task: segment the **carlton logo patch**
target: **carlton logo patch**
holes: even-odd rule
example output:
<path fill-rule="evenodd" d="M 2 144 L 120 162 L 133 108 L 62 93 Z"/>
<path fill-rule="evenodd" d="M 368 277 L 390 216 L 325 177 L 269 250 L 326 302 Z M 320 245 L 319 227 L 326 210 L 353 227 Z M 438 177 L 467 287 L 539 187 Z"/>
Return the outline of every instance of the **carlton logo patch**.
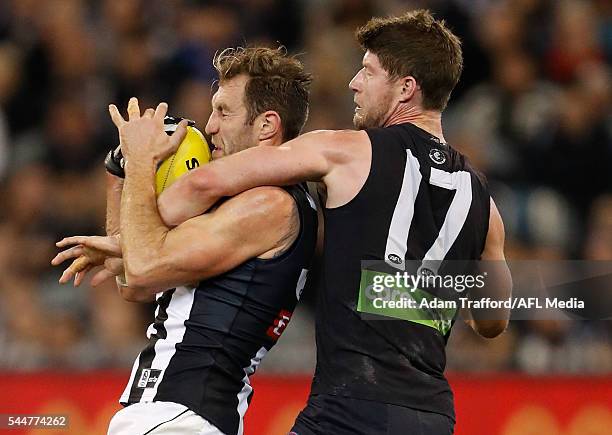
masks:
<path fill-rule="evenodd" d="M 402 260 L 398 255 L 394 254 L 389 254 L 387 258 L 391 262 L 398 265 L 402 263 Z"/>
<path fill-rule="evenodd" d="M 162 371 L 155 369 L 143 369 L 137 385 L 138 388 L 153 388 L 158 381 L 160 377 Z"/>
<path fill-rule="evenodd" d="M 444 153 L 444 152 L 436 148 L 432 148 L 429 153 L 429 156 L 432 161 L 437 164 L 442 164 L 446 162 L 446 157 Z"/>

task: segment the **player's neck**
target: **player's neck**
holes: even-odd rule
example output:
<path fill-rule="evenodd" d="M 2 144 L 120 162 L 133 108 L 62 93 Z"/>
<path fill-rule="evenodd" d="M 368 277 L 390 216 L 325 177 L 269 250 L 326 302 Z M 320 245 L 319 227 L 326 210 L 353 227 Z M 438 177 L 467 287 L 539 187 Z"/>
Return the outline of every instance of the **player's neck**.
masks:
<path fill-rule="evenodd" d="M 414 106 L 410 106 L 406 104 L 401 104 L 393 111 L 383 126 L 384 127 L 406 123 L 410 123 L 418 127 L 436 137 L 444 144 L 446 141 L 443 135 L 441 120 L 441 112 L 435 111 L 427 110 Z"/>

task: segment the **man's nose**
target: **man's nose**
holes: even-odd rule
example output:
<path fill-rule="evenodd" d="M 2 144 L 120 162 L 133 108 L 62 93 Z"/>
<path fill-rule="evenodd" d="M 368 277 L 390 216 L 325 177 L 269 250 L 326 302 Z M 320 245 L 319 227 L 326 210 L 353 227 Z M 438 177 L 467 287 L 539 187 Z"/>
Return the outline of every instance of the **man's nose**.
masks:
<path fill-rule="evenodd" d="M 349 87 L 352 91 L 357 92 L 359 89 L 361 82 L 360 76 L 360 72 L 358 72 L 351 80 L 349 83 Z"/>
<path fill-rule="evenodd" d="M 209 135 L 212 135 L 217 133 L 218 132 L 219 124 L 216 118 L 217 118 L 214 112 L 210 115 L 210 116 L 205 128 L 205 132 Z"/>

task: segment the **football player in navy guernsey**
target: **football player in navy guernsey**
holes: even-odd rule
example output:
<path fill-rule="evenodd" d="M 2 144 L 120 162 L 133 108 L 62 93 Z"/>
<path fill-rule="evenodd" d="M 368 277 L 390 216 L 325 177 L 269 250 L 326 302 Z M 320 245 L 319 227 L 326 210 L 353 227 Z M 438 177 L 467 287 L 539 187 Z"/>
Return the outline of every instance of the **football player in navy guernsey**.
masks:
<path fill-rule="evenodd" d="M 446 143 L 442 130 L 441 115 L 460 76 L 463 64 L 460 40 L 440 21 L 435 19 L 427 10 L 416 10 L 397 17 L 374 18 L 357 31 L 357 38 L 364 51 L 362 66 L 350 82 L 356 106 L 354 117 L 355 131 L 319 131 L 307 133 L 278 147 L 256 147 L 201 167 L 184 176 L 159 197 L 158 204 L 168 223 L 180 222 L 206 210 L 220 199 L 260 185 L 288 185 L 303 181 L 322 181 L 326 188 L 324 257 L 316 313 L 317 365 L 308 404 L 298 417 L 292 432 L 298 435 L 329 434 L 398 435 L 411 434 L 452 435 L 455 422 L 453 395 L 444 374 L 446 359 L 445 347 L 453 322 L 423 322 L 364 316 L 358 303 L 363 260 L 375 260 L 397 271 L 415 263 L 449 264 L 453 260 L 473 262 L 488 273 L 485 285 L 470 290 L 469 299 L 506 299 L 511 295 L 512 281 L 504 256 L 504 228 L 499 212 L 490 196 L 485 178 L 470 166 L 466 158 Z M 462 317 L 479 334 L 492 338 L 502 333 L 508 325 L 509 309 L 480 311 L 468 309 Z M 148 148 L 152 140 L 142 133 L 138 146 Z"/>
<path fill-rule="evenodd" d="M 158 212 L 153 179 L 157 164 L 170 154 L 157 152 L 181 141 L 185 133 L 185 121 L 179 122 L 175 133 L 146 148 L 131 147 L 133 141 L 146 131 L 153 135 L 164 132 L 165 103 L 141 113 L 136 98 L 128 103 L 128 121 L 124 120 L 115 106 L 110 107 L 111 116 L 119 131 L 121 148 L 125 161 L 125 180 L 108 174 L 107 199 L 107 233 L 120 233 L 120 237 L 72 237 L 60 242 L 61 247 L 77 245 L 56 256 L 55 264 L 70 258 L 77 258 L 77 266 L 68 268 L 61 280 L 81 279 L 91 266 L 104 263 L 106 268 L 98 279 L 124 272 L 125 276 L 118 279 L 119 289 L 124 298 L 135 301 L 158 300 L 155 321 L 148 329 L 149 344 L 136 359 L 127 385 L 120 399 L 124 406 L 111 420 L 108 433 L 112 435 L 161 434 L 242 434 L 244 416 L 253 391 L 249 379 L 262 359 L 279 338 L 290 319 L 304 285 L 316 243 L 317 217 L 315 205 L 304 186 L 297 184 L 285 187 L 259 187 L 218 202 L 212 211 L 193 218 L 171 229 L 164 224 Z M 214 146 L 213 159 L 218 160 L 252 147 L 275 147 L 299 134 L 307 118 L 310 77 L 297 60 L 286 55 L 284 49 L 241 48 L 226 50 L 215 56 L 214 64 L 219 74 L 219 87 L 212 100 L 213 111 L 206 127 Z"/>

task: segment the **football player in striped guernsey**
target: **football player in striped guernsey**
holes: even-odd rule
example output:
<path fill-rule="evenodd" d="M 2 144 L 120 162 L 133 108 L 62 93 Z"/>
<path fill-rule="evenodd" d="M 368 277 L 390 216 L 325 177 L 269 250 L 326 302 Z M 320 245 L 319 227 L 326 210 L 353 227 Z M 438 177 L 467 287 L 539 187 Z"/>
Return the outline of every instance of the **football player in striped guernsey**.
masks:
<path fill-rule="evenodd" d="M 92 265 L 107 263 L 99 279 L 124 271 L 126 277 L 118 279 L 119 290 L 126 299 L 138 301 L 157 300 L 156 318 L 147 331 L 149 343 L 136 360 L 120 402 L 126 406 L 113 417 L 109 427 L 109 435 L 160 434 L 243 434 L 243 419 L 253 392 L 249 378 L 286 327 L 303 288 L 316 243 L 317 231 L 316 206 L 303 185 L 296 184 L 283 187 L 260 187 L 218 202 L 212 210 L 171 228 L 164 224 L 158 212 L 154 184 L 156 167 L 168 154 L 164 149 L 178 146 L 185 132 L 185 122 L 181 121 L 172 137 L 165 134 L 163 120 L 167 107 L 164 103 L 141 114 L 137 99 L 130 99 L 126 121 L 114 106 L 110 107 L 111 116 L 119 131 L 121 148 L 125 161 L 125 181 L 113 175 L 108 175 L 107 220 L 109 234 L 118 233 L 120 237 L 73 237 L 60 242 L 61 248 L 77 244 L 57 256 L 54 263 L 77 257 L 77 264 L 68 268 L 62 279 L 66 282 Z M 297 60 L 286 55 L 284 49 L 248 48 L 225 50 L 215 57 L 214 64 L 219 73 L 219 87 L 212 100 L 213 111 L 206 127 L 214 145 L 213 159 L 220 160 L 251 147 L 274 147 L 298 135 L 307 118 L 310 77 Z M 143 134 L 158 138 L 145 149 L 132 146 Z"/>

